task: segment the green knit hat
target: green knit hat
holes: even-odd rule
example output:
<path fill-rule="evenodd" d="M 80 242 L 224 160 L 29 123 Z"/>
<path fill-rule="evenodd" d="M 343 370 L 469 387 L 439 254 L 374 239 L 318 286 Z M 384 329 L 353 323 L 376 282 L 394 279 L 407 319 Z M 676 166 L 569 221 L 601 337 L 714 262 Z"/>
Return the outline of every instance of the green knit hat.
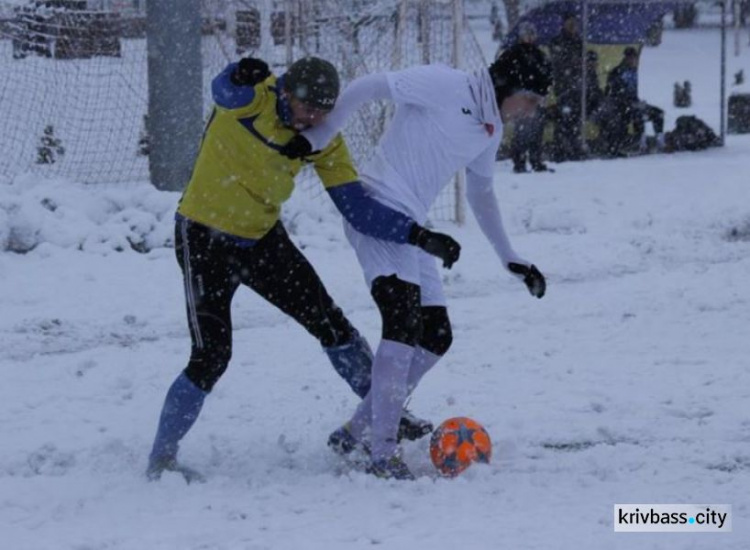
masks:
<path fill-rule="evenodd" d="M 318 109 L 329 110 L 333 109 L 340 90 L 340 82 L 337 70 L 330 62 L 317 57 L 305 57 L 294 62 L 284 76 L 284 89 L 301 102 Z"/>

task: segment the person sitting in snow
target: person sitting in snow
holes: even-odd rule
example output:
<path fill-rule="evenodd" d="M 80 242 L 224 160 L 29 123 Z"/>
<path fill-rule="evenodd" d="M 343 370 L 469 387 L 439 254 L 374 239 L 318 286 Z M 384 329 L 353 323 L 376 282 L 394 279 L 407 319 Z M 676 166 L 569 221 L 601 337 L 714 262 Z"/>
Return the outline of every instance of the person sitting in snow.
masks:
<path fill-rule="evenodd" d="M 629 127 L 632 122 L 640 152 L 648 152 L 648 143 L 645 131 L 645 122 L 650 121 L 654 129 L 657 146 L 660 150 L 664 148 L 664 111 L 639 99 L 638 92 L 638 74 L 639 54 L 635 47 L 626 47 L 624 52 L 622 61 L 608 74 L 606 92 L 608 111 L 607 124 L 603 127 L 611 156 L 619 156 L 625 154 L 629 141 Z"/>

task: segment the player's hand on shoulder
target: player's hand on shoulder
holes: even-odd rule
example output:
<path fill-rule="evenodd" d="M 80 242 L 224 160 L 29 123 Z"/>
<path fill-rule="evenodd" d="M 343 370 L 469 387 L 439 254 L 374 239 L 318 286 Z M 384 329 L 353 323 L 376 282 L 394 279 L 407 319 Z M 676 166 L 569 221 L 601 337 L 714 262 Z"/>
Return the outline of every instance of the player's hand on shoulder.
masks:
<path fill-rule="evenodd" d="M 269 77 L 271 74 L 268 64 L 261 59 L 252 57 L 246 57 L 241 59 L 231 77 L 233 84 L 240 86 L 254 86 Z"/>
<path fill-rule="evenodd" d="M 415 223 L 411 228 L 408 240 L 409 243 L 418 247 L 426 252 L 443 260 L 443 267 L 450 268 L 459 259 L 461 247 L 457 241 L 448 235 L 431 231 Z"/>
<path fill-rule="evenodd" d="M 546 281 L 544 276 L 535 265 L 526 263 L 520 263 L 520 261 L 510 261 L 507 265 L 509 271 L 521 279 L 527 287 L 531 295 L 537 298 L 541 298 L 545 295 L 546 289 Z"/>
<path fill-rule="evenodd" d="M 279 152 L 283 155 L 293 160 L 307 156 L 312 153 L 312 146 L 308 139 L 301 134 L 297 134 L 290 139 L 286 144 L 282 146 Z"/>

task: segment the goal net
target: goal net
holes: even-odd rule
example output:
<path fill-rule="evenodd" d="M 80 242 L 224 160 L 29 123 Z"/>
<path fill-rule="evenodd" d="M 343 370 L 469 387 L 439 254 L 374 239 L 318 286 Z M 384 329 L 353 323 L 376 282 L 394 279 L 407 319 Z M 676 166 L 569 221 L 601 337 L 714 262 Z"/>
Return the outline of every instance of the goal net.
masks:
<path fill-rule="evenodd" d="M 147 113 L 148 89 L 144 2 L 135 0 L 86 1 L 82 0 L 6 0 L 0 7 L 0 117 L 5 122 L 0 137 L 0 180 L 8 181 L 23 173 L 59 176 L 90 183 L 148 180 L 148 156 Z M 484 65 L 483 55 L 463 15 L 461 0 L 202 0 L 202 48 L 204 115 L 211 109 L 210 81 L 226 64 L 242 55 L 255 55 L 267 60 L 276 74 L 282 74 L 290 62 L 307 54 L 326 58 L 339 68 L 344 84 L 361 75 L 423 63 L 440 62 L 470 70 Z M 372 104 L 360 110 L 349 122 L 344 132 L 356 163 L 364 162 L 371 153 L 389 117 L 388 105 Z M 456 220 L 456 196 L 452 187 L 441 196 L 432 213 L 434 219 Z M 320 186 L 312 184 L 313 174 L 303 174 L 303 188 L 313 195 Z"/>

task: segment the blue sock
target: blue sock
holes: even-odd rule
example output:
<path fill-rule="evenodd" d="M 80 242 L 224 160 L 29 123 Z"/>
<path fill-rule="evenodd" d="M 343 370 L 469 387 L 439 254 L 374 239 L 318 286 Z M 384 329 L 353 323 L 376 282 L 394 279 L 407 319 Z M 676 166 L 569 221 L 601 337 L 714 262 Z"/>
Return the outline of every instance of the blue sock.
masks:
<path fill-rule="evenodd" d="M 204 400 L 207 394 L 192 383 L 183 372 L 178 377 L 168 391 L 164 402 L 154 443 L 150 456 L 150 461 L 176 458 L 179 442 L 191 428 L 200 413 Z"/>
<path fill-rule="evenodd" d="M 359 333 L 355 332 L 352 340 L 344 345 L 334 347 L 324 348 L 335 370 L 348 384 L 360 398 L 364 398 L 370 390 L 373 355 L 368 343 Z"/>

